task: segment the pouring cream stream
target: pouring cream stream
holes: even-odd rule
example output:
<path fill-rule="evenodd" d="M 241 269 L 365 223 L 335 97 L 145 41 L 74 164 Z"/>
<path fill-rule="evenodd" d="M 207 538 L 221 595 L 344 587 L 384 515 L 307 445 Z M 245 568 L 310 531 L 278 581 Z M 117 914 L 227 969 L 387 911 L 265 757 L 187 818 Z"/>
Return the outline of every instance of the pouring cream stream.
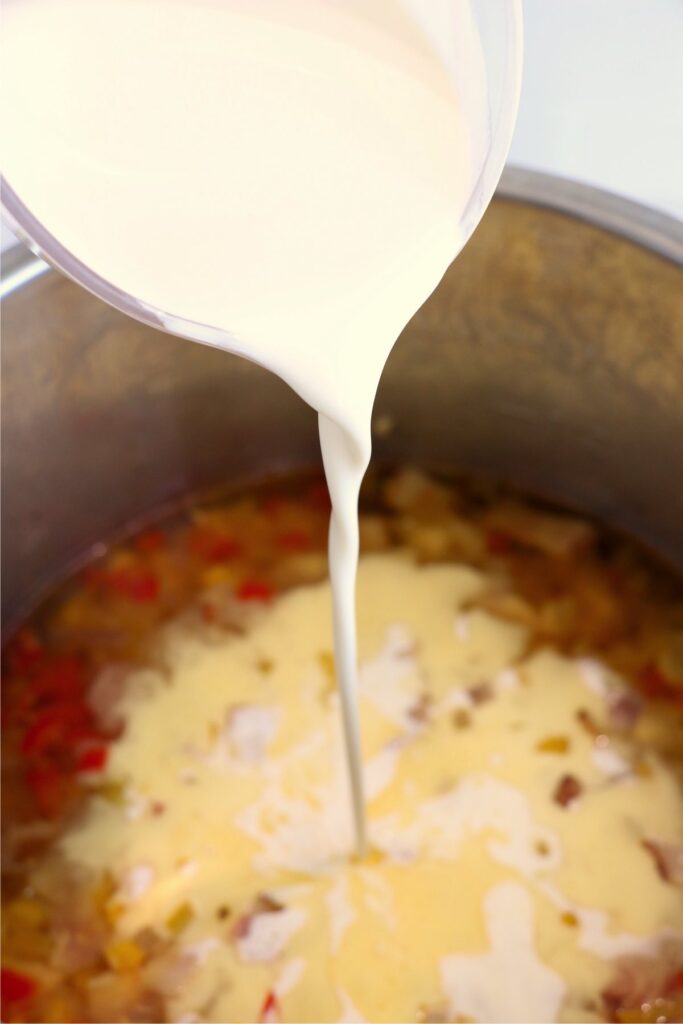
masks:
<path fill-rule="evenodd" d="M 3 174 L 10 188 L 60 245 L 110 285 L 159 313 L 160 325 L 243 355 L 280 375 L 318 412 L 321 447 L 333 508 L 330 529 L 330 571 L 334 596 L 335 653 L 343 713 L 358 852 L 367 849 L 356 693 L 355 578 L 358 553 L 357 493 L 370 456 L 372 406 L 383 366 L 401 329 L 432 291 L 464 242 L 463 215 L 476 183 L 487 141 L 486 82 L 478 38 L 466 0 L 286 0 L 7 0 L 4 11 Z"/>

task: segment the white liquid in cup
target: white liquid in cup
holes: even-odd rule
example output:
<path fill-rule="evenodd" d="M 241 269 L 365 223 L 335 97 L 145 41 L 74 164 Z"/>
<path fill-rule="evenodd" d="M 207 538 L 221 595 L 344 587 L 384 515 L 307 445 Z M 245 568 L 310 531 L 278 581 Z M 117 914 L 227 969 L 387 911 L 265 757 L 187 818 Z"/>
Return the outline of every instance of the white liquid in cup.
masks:
<path fill-rule="evenodd" d="M 370 456 L 370 417 L 380 375 L 399 332 L 432 291 L 464 241 L 463 221 L 488 144 L 486 77 L 480 44 L 466 0 L 133 0 L 5 0 L 3 171 L 7 183 L 45 229 L 95 274 L 142 304 L 163 312 L 161 323 L 172 331 L 184 320 L 207 326 L 212 341 L 274 370 L 319 412 L 321 448 L 333 505 L 330 533 L 330 570 L 334 593 L 335 654 L 341 695 L 358 850 L 364 853 L 366 840 L 356 688 L 355 579 L 358 551 L 357 493 Z"/>

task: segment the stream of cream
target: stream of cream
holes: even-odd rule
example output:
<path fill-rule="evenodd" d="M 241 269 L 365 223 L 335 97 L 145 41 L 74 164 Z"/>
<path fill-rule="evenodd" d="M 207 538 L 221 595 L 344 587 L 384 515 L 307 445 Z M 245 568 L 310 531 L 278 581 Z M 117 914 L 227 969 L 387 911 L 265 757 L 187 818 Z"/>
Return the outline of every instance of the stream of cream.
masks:
<path fill-rule="evenodd" d="M 320 440 L 333 508 L 330 530 L 330 570 L 334 596 L 335 648 L 359 854 L 365 851 L 365 820 L 356 688 L 355 580 L 358 551 L 357 493 L 370 456 L 371 409 L 384 363 L 401 329 L 432 291 L 463 243 L 462 214 L 472 194 L 487 143 L 486 84 L 479 41 L 466 0 L 286 0 L 7 0 L 4 8 L 3 175 L 24 204 L 62 246 L 108 283 L 158 311 L 161 326 L 242 354 L 277 373 L 319 412 Z"/>

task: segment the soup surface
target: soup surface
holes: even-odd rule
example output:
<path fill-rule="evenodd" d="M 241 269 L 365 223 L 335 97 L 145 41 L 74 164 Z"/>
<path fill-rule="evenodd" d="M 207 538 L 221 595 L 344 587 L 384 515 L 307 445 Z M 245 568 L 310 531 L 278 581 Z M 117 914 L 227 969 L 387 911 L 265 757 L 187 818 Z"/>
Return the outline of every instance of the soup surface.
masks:
<path fill-rule="evenodd" d="M 4 802 L 3 1021 L 675 1021 L 683 1018 L 683 587 L 632 545 L 589 524 L 477 485 L 446 485 L 406 469 L 369 481 L 362 516 L 358 602 L 361 714 L 371 852 L 362 862 L 352 857 L 353 831 L 333 663 L 326 547 L 329 508 L 319 481 L 288 481 L 243 496 L 207 502 L 103 552 L 17 632 L 5 651 L 3 792 Z"/>

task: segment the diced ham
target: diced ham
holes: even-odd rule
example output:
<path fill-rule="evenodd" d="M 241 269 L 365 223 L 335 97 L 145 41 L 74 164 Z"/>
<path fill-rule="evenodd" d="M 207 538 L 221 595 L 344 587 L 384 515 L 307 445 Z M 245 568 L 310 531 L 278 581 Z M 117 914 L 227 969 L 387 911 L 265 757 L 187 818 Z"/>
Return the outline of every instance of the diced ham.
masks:
<path fill-rule="evenodd" d="M 480 705 L 492 699 L 494 695 L 493 687 L 488 682 L 482 682 L 468 688 L 467 691 L 474 705 Z"/>
<path fill-rule="evenodd" d="M 238 919 L 232 932 L 239 956 L 244 962 L 261 963 L 268 963 L 273 961 L 283 952 L 292 936 L 304 923 L 306 916 L 302 909 L 289 907 L 285 908 L 275 901 L 271 904 L 278 909 L 261 909 L 271 905 L 270 897 L 266 897 L 267 903 L 263 902 L 264 897 L 259 897 L 256 902 L 252 911 Z"/>
<path fill-rule="evenodd" d="M 643 848 L 652 856 L 659 875 L 665 881 L 675 886 L 683 888 L 683 844 L 671 842 L 646 839 L 642 841 Z"/>
<path fill-rule="evenodd" d="M 433 699 L 431 695 L 427 693 L 422 693 L 408 709 L 407 712 L 409 719 L 417 725 L 425 724 L 429 719 L 433 703 Z"/>
<path fill-rule="evenodd" d="M 626 732 L 632 730 L 636 724 L 642 712 L 643 702 L 635 692 L 626 690 L 619 693 L 612 693 L 608 699 L 608 712 L 610 725 L 617 730 Z"/>

